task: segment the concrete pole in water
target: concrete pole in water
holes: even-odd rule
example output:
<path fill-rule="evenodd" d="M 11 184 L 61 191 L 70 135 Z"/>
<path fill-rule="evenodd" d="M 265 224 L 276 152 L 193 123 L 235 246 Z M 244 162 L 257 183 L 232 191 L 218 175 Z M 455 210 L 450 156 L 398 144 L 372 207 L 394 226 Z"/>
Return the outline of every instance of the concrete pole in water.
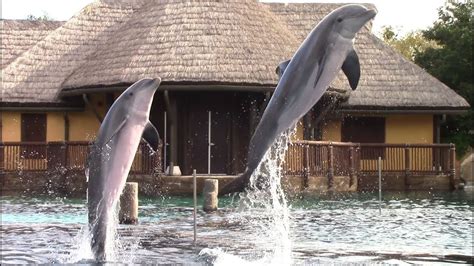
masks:
<path fill-rule="evenodd" d="M 212 212 L 217 211 L 218 207 L 218 200 L 217 196 L 218 192 L 218 180 L 214 179 L 207 179 L 204 181 L 203 192 L 203 199 L 204 197 L 203 210 L 206 212 Z"/>
<path fill-rule="evenodd" d="M 193 224 L 194 234 L 193 243 L 196 244 L 197 232 L 196 211 L 197 213 L 197 190 L 196 173 L 196 169 L 194 169 L 193 172 L 193 201 L 194 205 L 193 218 Z"/>
<path fill-rule="evenodd" d="M 122 224 L 138 224 L 138 183 L 134 182 L 127 182 L 124 189 L 120 199 L 120 203 L 119 222 Z"/>

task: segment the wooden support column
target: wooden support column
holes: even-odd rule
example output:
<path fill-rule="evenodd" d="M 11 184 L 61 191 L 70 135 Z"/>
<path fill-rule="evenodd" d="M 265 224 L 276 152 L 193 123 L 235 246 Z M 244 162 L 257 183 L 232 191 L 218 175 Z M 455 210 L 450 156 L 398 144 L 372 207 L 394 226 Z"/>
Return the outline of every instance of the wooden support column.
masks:
<path fill-rule="evenodd" d="M 455 146 L 452 142 L 450 145 L 450 154 L 449 158 L 450 164 L 450 178 L 451 188 L 455 188 L 456 171 L 455 167 L 456 169 L 455 163 L 456 165 L 456 151 Z"/>
<path fill-rule="evenodd" d="M 329 144 L 328 149 L 328 190 L 332 190 L 334 185 L 334 155 L 333 146 L 330 142 Z"/>
<path fill-rule="evenodd" d="M 170 161 L 169 165 L 170 167 L 170 172 L 173 171 L 173 166 L 177 166 L 178 150 L 178 130 L 177 126 L 178 122 L 177 107 L 176 99 L 174 97 L 170 97 L 168 91 L 165 91 L 164 94 L 166 107 L 169 120 L 170 142 L 169 141 L 170 147 L 169 159 Z"/>
<path fill-rule="evenodd" d="M 410 156 L 410 150 L 408 146 L 409 145 L 405 145 L 404 153 L 405 159 L 405 188 L 408 184 L 408 179 L 410 175 L 410 161 L 411 163 Z"/>

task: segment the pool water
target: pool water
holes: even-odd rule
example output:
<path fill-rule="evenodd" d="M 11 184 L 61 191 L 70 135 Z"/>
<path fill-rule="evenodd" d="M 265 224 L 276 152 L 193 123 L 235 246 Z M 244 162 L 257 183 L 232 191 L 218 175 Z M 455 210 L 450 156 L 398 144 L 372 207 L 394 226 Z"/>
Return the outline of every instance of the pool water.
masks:
<path fill-rule="evenodd" d="M 374 263 L 401 264 L 405 263 L 428 264 L 473 264 L 473 221 L 474 202 L 472 194 L 461 191 L 451 192 L 415 192 L 384 193 L 380 214 L 377 195 L 360 193 L 306 196 L 289 200 L 291 252 L 291 264 L 326 264 Z M 139 201 L 139 225 L 120 225 L 118 229 L 120 248 L 115 262 L 128 263 L 205 264 L 259 264 L 272 248 L 258 222 L 269 218 L 257 208 L 243 208 L 238 197 L 220 199 L 218 213 L 209 214 L 199 211 L 197 215 L 198 232 L 197 243 L 193 243 L 193 206 L 191 198 L 177 197 L 164 197 L 155 199 L 143 198 Z M 4 196 L 0 198 L 1 210 L 1 264 L 14 263 L 87 263 L 88 243 L 84 236 L 87 226 L 87 211 L 85 199 L 9 197 Z"/>

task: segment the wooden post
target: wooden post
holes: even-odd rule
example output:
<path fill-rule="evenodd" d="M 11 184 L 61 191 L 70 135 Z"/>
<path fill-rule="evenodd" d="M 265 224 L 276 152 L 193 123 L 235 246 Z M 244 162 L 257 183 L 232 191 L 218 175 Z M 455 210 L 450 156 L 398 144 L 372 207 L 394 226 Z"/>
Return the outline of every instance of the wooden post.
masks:
<path fill-rule="evenodd" d="M 307 188 L 309 183 L 310 168 L 309 157 L 309 144 L 304 144 L 303 165 L 304 164 L 303 180 L 303 184 L 304 188 Z"/>
<path fill-rule="evenodd" d="M 408 188 L 406 187 L 408 184 L 408 180 L 410 173 L 410 161 L 411 163 L 410 156 L 410 150 L 408 146 L 409 145 L 406 145 L 404 150 L 405 160 L 405 188 Z"/>
<path fill-rule="evenodd" d="M 120 198 L 120 203 L 119 222 L 122 224 L 138 224 L 138 183 L 134 182 L 126 182 L 123 192 Z"/>
<path fill-rule="evenodd" d="M 203 194 L 204 201 L 203 206 L 203 210 L 206 212 L 212 212 L 217 211 L 218 207 L 218 200 L 217 196 L 218 192 L 218 180 L 214 179 L 206 179 L 205 181 L 204 179 Z"/>
<path fill-rule="evenodd" d="M 331 190 L 333 189 L 334 183 L 334 154 L 333 147 L 332 143 L 329 143 L 328 150 L 328 189 Z"/>
<path fill-rule="evenodd" d="M 354 147 L 352 146 L 350 146 L 349 151 L 349 171 L 350 183 L 350 187 L 352 187 L 356 184 L 355 173 L 355 161 L 354 163 L 355 158 L 355 154 Z"/>
<path fill-rule="evenodd" d="M 197 182 L 196 177 L 197 179 L 196 169 L 193 169 L 193 241 L 194 245 L 196 244 L 197 236 L 197 221 L 196 217 L 197 213 Z"/>
<path fill-rule="evenodd" d="M 456 171 L 455 167 L 456 161 L 456 151 L 455 146 L 452 142 L 450 145 L 450 154 L 449 158 L 450 162 L 450 178 L 451 188 L 457 188 L 455 187 Z"/>

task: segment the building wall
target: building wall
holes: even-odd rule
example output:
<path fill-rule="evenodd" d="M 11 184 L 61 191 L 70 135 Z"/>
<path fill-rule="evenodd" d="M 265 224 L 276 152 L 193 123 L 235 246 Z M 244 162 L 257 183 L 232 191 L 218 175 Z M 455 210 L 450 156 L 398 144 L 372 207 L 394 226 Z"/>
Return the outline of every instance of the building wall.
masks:
<path fill-rule="evenodd" d="M 412 115 L 408 114 L 406 115 L 385 115 L 385 143 L 406 143 L 411 144 L 420 143 L 424 143 L 428 144 L 433 143 L 433 115 Z M 340 120 L 330 120 L 324 125 L 322 139 L 324 141 L 341 141 L 341 131 L 342 129 Z"/>
<path fill-rule="evenodd" d="M 296 130 L 294 134 L 291 136 L 291 140 L 295 141 L 298 140 L 304 140 L 304 126 L 302 121 L 299 121 L 296 126 Z"/>
<path fill-rule="evenodd" d="M 419 143 L 426 143 L 428 144 L 433 143 L 433 115 L 390 115 L 386 117 L 386 143 L 406 143 L 410 144 Z"/>
<path fill-rule="evenodd" d="M 340 142 L 342 138 L 341 135 L 341 121 L 339 120 L 331 120 L 327 122 L 324 125 L 322 132 L 322 140 L 325 141 L 333 141 Z"/>
<path fill-rule="evenodd" d="M 21 141 L 21 113 L 17 112 L 1 112 L 2 120 L 2 141 L 7 142 L 16 142 Z"/>
<path fill-rule="evenodd" d="M 69 128 L 69 141 L 89 141 L 94 139 L 97 133 L 100 126 L 100 123 L 95 114 L 93 110 L 90 106 L 86 106 L 85 111 L 83 112 L 69 112 L 68 114 L 70 127 Z M 105 117 L 106 110 L 105 99 L 105 94 L 95 94 L 90 97 L 90 102 L 98 113 L 101 118 Z"/>
<path fill-rule="evenodd" d="M 51 112 L 47 114 L 46 139 L 48 142 L 57 141 L 64 141 L 65 139 L 65 131 L 64 114 L 61 112 L 57 112 L 53 113 Z"/>

